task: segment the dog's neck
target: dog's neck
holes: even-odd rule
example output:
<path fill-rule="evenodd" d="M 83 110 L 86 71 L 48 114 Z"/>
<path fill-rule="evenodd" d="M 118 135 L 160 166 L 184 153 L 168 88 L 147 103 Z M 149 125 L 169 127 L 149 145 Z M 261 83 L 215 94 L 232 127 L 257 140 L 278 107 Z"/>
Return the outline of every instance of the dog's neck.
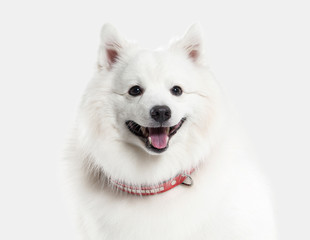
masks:
<path fill-rule="evenodd" d="M 87 162 L 87 175 L 93 184 L 103 186 L 109 186 L 112 190 L 125 192 L 129 194 L 141 196 L 145 196 L 154 195 L 166 192 L 181 184 L 188 186 L 193 185 L 193 180 L 190 175 L 195 169 L 190 169 L 192 170 L 182 172 L 173 177 L 166 180 L 153 185 L 145 185 L 143 184 L 139 185 L 129 184 L 124 181 L 115 179 L 106 175 L 103 169 L 97 166 L 91 160 Z"/>
<path fill-rule="evenodd" d="M 127 184 L 123 181 L 120 181 L 109 178 L 109 182 L 117 189 L 130 194 L 143 196 L 152 195 L 163 193 L 170 190 L 175 187 L 181 184 L 188 185 L 186 186 L 190 186 L 194 183 L 190 175 L 194 170 L 193 170 L 181 173 L 174 177 L 160 183 L 156 185 L 133 185 Z"/>

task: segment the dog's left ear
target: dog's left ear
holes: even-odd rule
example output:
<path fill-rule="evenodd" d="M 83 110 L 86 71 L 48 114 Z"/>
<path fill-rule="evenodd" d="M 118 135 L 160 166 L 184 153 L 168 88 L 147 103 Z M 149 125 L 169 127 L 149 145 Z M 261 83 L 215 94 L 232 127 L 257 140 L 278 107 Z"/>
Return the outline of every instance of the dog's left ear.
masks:
<path fill-rule="evenodd" d="M 99 70 L 104 69 L 104 68 L 108 70 L 112 69 L 113 65 L 121 58 L 121 55 L 127 45 L 127 43 L 124 38 L 122 38 L 116 29 L 110 24 L 106 24 L 102 27 L 101 34 L 101 41 L 99 49 L 98 58 L 98 68 Z"/>
<path fill-rule="evenodd" d="M 196 63 L 201 61 L 202 59 L 203 49 L 203 45 L 202 28 L 200 24 L 196 23 L 191 26 L 183 37 L 172 44 L 171 48 L 174 49 L 180 49 L 184 51 L 187 55 L 189 59 Z"/>

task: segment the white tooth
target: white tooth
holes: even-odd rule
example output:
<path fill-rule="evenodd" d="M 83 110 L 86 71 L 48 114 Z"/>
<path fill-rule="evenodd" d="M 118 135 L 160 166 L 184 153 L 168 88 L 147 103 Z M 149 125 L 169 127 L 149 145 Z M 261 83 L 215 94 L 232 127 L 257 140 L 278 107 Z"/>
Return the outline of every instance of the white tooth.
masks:
<path fill-rule="evenodd" d="M 164 189 L 164 187 L 160 187 L 160 189 L 158 190 L 163 191 Z"/>
<path fill-rule="evenodd" d="M 148 140 L 150 144 L 152 144 L 152 140 L 151 137 L 148 137 Z"/>

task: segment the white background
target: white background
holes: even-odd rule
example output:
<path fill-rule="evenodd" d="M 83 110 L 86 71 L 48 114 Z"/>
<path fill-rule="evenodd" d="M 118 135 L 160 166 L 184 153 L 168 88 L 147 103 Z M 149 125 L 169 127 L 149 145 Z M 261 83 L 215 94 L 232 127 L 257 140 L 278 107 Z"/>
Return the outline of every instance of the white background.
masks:
<path fill-rule="evenodd" d="M 182 34 L 191 23 L 199 21 L 203 25 L 208 57 L 213 71 L 234 102 L 260 157 L 263 169 L 270 180 L 274 192 L 279 233 L 281 240 L 310 239 L 309 229 L 310 203 L 309 189 L 310 133 L 309 98 L 310 64 L 310 9 L 306 0 L 261 0 L 253 1 L 249 0 L 165 1 L 116 1 L 33 1 L 2 1 L 0 3 L 0 98 L 0 195 L 0 239 L 74 239 L 71 225 L 58 184 L 58 166 L 66 134 L 73 121 L 76 107 L 87 81 L 91 78 L 94 69 L 100 29 L 103 23 L 112 22 L 127 38 L 136 40 L 146 47 L 156 47 L 167 42 L 171 37 Z"/>

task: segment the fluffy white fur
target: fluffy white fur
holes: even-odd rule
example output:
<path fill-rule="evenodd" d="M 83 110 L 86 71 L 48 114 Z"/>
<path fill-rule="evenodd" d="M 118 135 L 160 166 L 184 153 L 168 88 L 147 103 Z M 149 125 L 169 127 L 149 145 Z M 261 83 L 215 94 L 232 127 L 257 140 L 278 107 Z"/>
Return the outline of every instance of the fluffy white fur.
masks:
<path fill-rule="evenodd" d="M 112 26 L 107 24 L 102 28 L 98 59 L 98 70 L 86 89 L 80 107 L 76 126 L 66 153 L 65 164 L 65 172 L 77 221 L 80 239 L 87 240 L 185 240 L 191 239 L 229 240 L 275 240 L 273 215 L 268 189 L 248 150 L 243 138 L 219 86 L 204 62 L 202 34 L 199 25 L 193 25 L 183 37 L 172 42 L 169 47 L 153 51 L 143 49 L 121 37 Z M 168 105 L 172 111 L 172 115 L 168 122 L 170 126 L 176 125 L 183 116 L 187 119 L 176 135 L 172 137 L 167 150 L 158 154 L 147 149 L 142 141 L 128 130 L 125 124 L 126 120 L 132 120 L 143 126 L 154 126 L 149 110 L 155 105 Z M 147 184 L 154 185 L 173 177 L 180 172 L 196 168 L 192 176 L 195 185 L 189 187 L 180 185 L 167 192 L 152 196 L 136 196 L 117 191 L 104 180 L 109 177 L 137 185 Z M 142 96 L 134 97 L 129 95 L 128 90 L 135 85 L 142 86 L 145 90 Z M 170 88 L 176 85 L 181 86 L 184 93 L 180 96 L 171 95 Z"/>

